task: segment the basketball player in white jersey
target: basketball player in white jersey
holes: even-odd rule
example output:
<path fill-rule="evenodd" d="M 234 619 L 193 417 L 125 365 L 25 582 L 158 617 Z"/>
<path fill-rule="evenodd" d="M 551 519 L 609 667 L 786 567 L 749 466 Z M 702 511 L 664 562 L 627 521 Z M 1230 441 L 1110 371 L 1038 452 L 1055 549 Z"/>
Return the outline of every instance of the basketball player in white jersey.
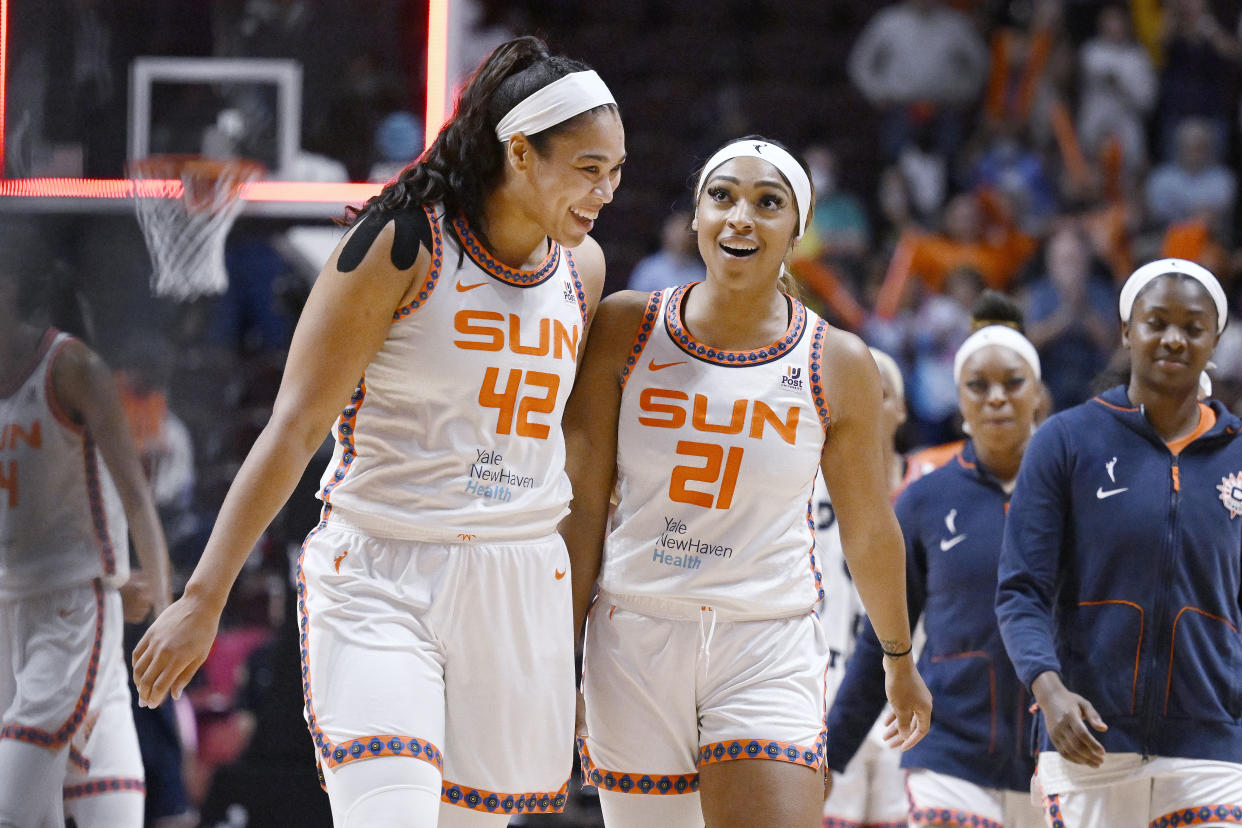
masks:
<path fill-rule="evenodd" d="M 158 611 L 168 605 L 169 561 L 157 513 L 108 368 L 83 342 L 40 323 L 24 304 L 21 287 L 43 276 L 36 247 L 6 232 L 0 270 L 0 826 L 24 828 L 63 827 L 66 813 L 79 827 L 143 825 L 144 778 L 122 650 L 122 602 L 119 589 L 129 578 L 129 539 L 131 535 L 144 573 L 138 596 Z"/>
<path fill-rule="evenodd" d="M 231 487 L 206 549 L 180 600 L 156 622 L 135 650 L 135 681 L 144 704 L 181 691 L 208 652 L 225 598 L 248 552 L 290 493 L 334 417 L 335 454 L 320 488 L 324 517 L 304 545 L 297 572 L 306 716 L 337 826 L 504 825 L 511 815 L 560 811 L 573 758 L 574 663 L 569 559 L 556 529 L 570 498 L 560 421 L 604 275 L 603 255 L 588 233 L 619 182 L 625 142 L 616 104 L 600 77 L 575 60 L 549 56 L 542 41 L 523 36 L 498 47 L 474 74 L 432 148 L 366 205 L 318 278 L 295 333 L 275 411 Z"/>
<path fill-rule="evenodd" d="M 878 721 L 843 773 L 831 774 L 830 792 L 824 803 L 823 828 L 850 828 L 855 825 L 870 828 L 905 828 L 907 809 L 904 772 L 900 766 L 901 753 L 888 747 L 883 740 L 883 720 Z M 829 646 L 828 700 L 830 705 L 842 680 L 865 616 L 842 553 L 839 528 L 828 490 L 821 477 L 816 483 L 813 504 L 817 546 L 824 570 L 824 597 L 818 609 Z M 869 349 L 879 370 L 883 399 L 880 415 L 884 435 L 884 465 L 888 472 L 889 490 L 893 499 L 900 490 L 905 472 L 905 460 L 895 447 L 896 432 L 907 418 L 903 381 L 899 366 L 887 353 L 873 347 Z M 917 640 L 921 629 L 913 631 Z"/>
<path fill-rule="evenodd" d="M 705 164 L 696 190 L 695 229 L 708 280 L 646 295 L 628 292 L 607 299 L 601 310 L 566 419 L 574 508 L 563 529 L 574 563 L 576 621 L 582 621 L 598 573 L 600 590 L 587 621 L 584 660 L 585 731 L 580 746 L 586 780 L 598 787 L 607 826 L 819 826 L 823 790 L 824 710 L 829 651 L 814 608 L 824 593 L 809 507 L 815 480 L 822 469 L 840 521 L 843 545 L 862 598 L 886 643 L 896 742 L 913 746 L 928 729 L 932 702 L 909 656 L 900 532 L 888 501 L 888 476 L 881 462 L 880 384 L 873 361 L 860 339 L 831 327 L 779 288 L 784 260 L 809 219 L 812 191 L 806 167 L 775 142 L 749 138 L 727 144 Z M 619 501 L 605 542 L 609 496 L 615 485 Z"/>

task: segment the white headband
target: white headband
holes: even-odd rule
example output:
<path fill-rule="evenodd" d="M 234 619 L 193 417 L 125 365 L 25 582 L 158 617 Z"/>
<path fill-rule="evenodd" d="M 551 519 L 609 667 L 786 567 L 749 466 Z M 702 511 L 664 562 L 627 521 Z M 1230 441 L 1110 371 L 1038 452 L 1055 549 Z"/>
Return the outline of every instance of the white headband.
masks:
<path fill-rule="evenodd" d="M 1223 289 L 1215 276 L 1205 268 L 1195 263 L 1181 259 L 1170 258 L 1154 261 L 1140 267 L 1132 273 L 1121 289 L 1119 303 L 1120 319 L 1125 322 L 1129 322 L 1135 300 L 1145 286 L 1158 277 L 1170 274 L 1179 274 L 1187 276 L 1202 284 L 1210 295 L 1215 305 L 1217 313 L 1217 334 L 1223 331 L 1228 319 L 1227 302 Z"/>
<path fill-rule="evenodd" d="M 605 84 L 595 71 L 590 70 L 568 74 L 543 87 L 521 101 L 502 117 L 496 128 L 497 138 L 503 142 L 518 133 L 532 135 L 601 105 L 615 104 L 615 100 Z"/>
<path fill-rule="evenodd" d="M 800 163 L 788 152 L 780 147 L 770 143 L 752 140 L 741 140 L 727 145 L 714 154 L 704 166 L 695 191 L 696 204 L 709 174 L 726 161 L 739 157 L 755 157 L 773 164 L 784 177 L 792 188 L 798 212 L 799 224 L 798 238 L 805 232 L 809 218 L 811 202 L 811 183 Z"/>
<path fill-rule="evenodd" d="M 1032 343 L 1022 334 L 1012 327 L 1002 324 L 993 324 L 984 327 L 971 334 L 959 348 L 954 358 L 953 373 L 955 384 L 959 382 L 963 367 L 968 358 L 981 349 L 994 345 L 1006 347 L 1017 353 L 1031 368 L 1037 381 L 1041 378 L 1041 368 L 1038 354 Z"/>

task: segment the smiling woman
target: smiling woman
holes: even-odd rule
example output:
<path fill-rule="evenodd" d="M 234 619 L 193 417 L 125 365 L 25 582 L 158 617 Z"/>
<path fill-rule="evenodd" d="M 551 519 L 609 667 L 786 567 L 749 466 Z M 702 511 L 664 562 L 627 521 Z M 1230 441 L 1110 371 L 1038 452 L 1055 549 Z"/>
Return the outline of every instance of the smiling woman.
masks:
<path fill-rule="evenodd" d="M 887 649 L 897 742 L 907 747 L 921 739 L 930 722 L 930 698 L 913 666 L 903 592 L 900 537 L 888 499 L 888 470 L 883 462 L 880 377 L 870 354 L 858 338 L 833 328 L 778 287 L 785 261 L 808 219 L 813 195 L 806 166 L 778 144 L 758 137 L 728 143 L 707 162 L 698 180 L 694 223 L 707 281 L 652 293 L 622 292 L 602 302 L 579 379 L 566 411 L 567 466 L 574 489 L 572 510 L 562 527 L 573 565 L 575 625 L 581 631 L 598 578 L 598 596 L 586 627 L 583 680 L 585 711 L 578 738 L 587 781 L 598 786 L 606 824 L 615 826 L 819 826 L 823 787 L 823 715 L 829 651 L 814 608 L 824 594 L 807 509 L 817 475 L 824 474 L 841 526 L 842 542 L 857 586 Z M 606 540 L 605 531 L 613 483 L 620 499 Z"/>
<path fill-rule="evenodd" d="M 1024 460 L 1006 526 L 996 610 L 1006 647 L 1023 682 L 1030 686 L 1040 709 L 1039 781 L 1050 820 L 1072 825 L 1173 824 L 1190 812 L 1211 825 L 1242 821 L 1242 695 L 1238 669 L 1242 653 L 1242 522 L 1236 482 L 1242 465 L 1241 421 L 1216 400 L 1199 402 L 1200 377 L 1227 322 L 1225 293 L 1213 274 L 1193 262 L 1166 258 L 1137 269 L 1119 295 L 1123 342 L 1131 357 L 1129 382 L 1050 419 L 1035 435 Z"/>
<path fill-rule="evenodd" d="M 555 530 L 570 501 L 560 418 L 576 373 L 579 347 L 603 287 L 604 257 L 588 233 L 619 182 L 625 139 L 615 102 L 599 76 L 577 61 L 548 54 L 542 41 L 525 36 L 499 46 L 472 76 L 451 119 L 429 150 L 365 206 L 319 275 L 297 326 L 274 412 L 230 489 L 206 549 L 180 600 L 162 614 L 135 650 L 135 682 L 143 705 L 180 693 L 208 653 L 228 590 L 261 532 L 279 510 L 335 417 L 334 455 L 321 480 L 322 519 L 307 539 L 297 568 L 305 710 L 336 825 L 503 825 L 513 813 L 560 811 L 565 803 L 574 693 L 574 658 L 567 553 Z"/>
<path fill-rule="evenodd" d="M 1026 736 L 1029 728 L 1029 700 L 1004 650 L 991 604 L 978 596 L 993 593 L 1009 495 L 1035 424 L 1042 393 L 1039 355 L 1021 331 L 1021 314 L 1009 298 L 987 290 L 971 309 L 976 329 L 957 351 L 954 362 L 959 404 L 970 437 L 954 459 L 910 485 L 897 499 L 896 510 L 906 545 L 908 597 L 912 622 L 922 621 L 927 639 L 918 663 L 937 701 L 937 717 L 926 739 L 902 757 L 906 778 L 907 823 L 914 828 L 943 826 L 942 814 L 953 813 L 953 824 L 1003 825 L 1007 828 L 1034 828 L 1044 822 L 1028 796 L 1033 766 Z M 858 750 L 883 704 L 878 695 L 883 679 L 880 646 L 869 629 L 863 629 L 828 717 L 828 764 L 835 771 L 843 771 Z"/>

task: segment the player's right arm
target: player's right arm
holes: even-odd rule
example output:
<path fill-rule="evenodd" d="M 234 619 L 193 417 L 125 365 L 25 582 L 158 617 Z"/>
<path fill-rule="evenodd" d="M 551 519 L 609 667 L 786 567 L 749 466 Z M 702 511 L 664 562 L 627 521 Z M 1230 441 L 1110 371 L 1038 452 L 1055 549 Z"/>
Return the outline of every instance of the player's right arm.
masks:
<path fill-rule="evenodd" d="M 228 594 L 240 570 L 261 535 L 292 492 L 310 460 L 384 340 L 396 309 L 425 281 L 432 257 L 424 245 L 419 249 L 413 265 L 402 270 L 392 261 L 396 222 L 388 222 L 363 255 L 359 264 L 340 271 L 343 250 L 358 253 L 349 243 L 366 220 L 353 226 L 318 276 L 296 328 L 272 414 L 231 484 L 203 553 L 180 598 L 159 616 L 133 651 L 134 677 L 140 704 L 156 707 L 169 692 L 177 697 L 209 653 Z"/>
<path fill-rule="evenodd" d="M 570 556 L 575 636 L 580 637 L 601 564 L 603 546 L 616 470 L 617 430 L 622 388 L 621 376 L 646 306 L 648 294 L 632 291 L 624 291 L 608 297 L 600 303 L 586 344 L 585 355 L 563 418 L 566 447 L 566 467 L 573 491 L 570 514 L 561 522 L 560 530 Z"/>

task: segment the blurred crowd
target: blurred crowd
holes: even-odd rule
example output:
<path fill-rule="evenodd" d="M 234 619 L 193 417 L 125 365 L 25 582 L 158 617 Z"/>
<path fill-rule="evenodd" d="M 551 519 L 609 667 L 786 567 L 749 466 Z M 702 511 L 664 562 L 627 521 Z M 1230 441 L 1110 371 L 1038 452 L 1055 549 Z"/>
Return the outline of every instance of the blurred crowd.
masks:
<path fill-rule="evenodd" d="M 878 116 L 881 165 L 875 192 L 851 192 L 839 184 L 839 159 L 832 136 L 803 147 L 818 194 L 812 228 L 795 252 L 794 270 L 808 299 L 830 319 L 898 358 L 907 386 L 911 416 L 902 438 L 907 449 L 958 437 L 952 359 L 969 330 L 969 308 L 984 287 L 1004 291 L 1019 299 L 1043 364 L 1055 411 L 1087 399 L 1101 376 L 1120 367 L 1117 289 L 1135 265 L 1165 255 L 1198 261 L 1221 279 L 1237 314 L 1242 258 L 1237 231 L 1236 167 L 1239 127 L 1239 69 L 1242 64 L 1242 8 L 1221 20 L 1207 0 L 1104 2 L 1046 0 L 1002 5 L 942 0 L 906 0 L 881 8 L 865 23 L 848 56 L 849 78 Z M 662 232 L 662 248 L 636 269 L 630 286 L 651 289 L 653 268 L 662 268 L 664 280 L 683 280 L 694 255 L 687 214 L 676 214 Z M 1242 335 L 1231 325 L 1223 338 L 1212 373 L 1216 396 L 1235 407 L 1242 396 Z"/>
<path fill-rule="evenodd" d="M 966 0 L 903 0 L 877 7 L 851 45 L 848 79 L 873 111 L 879 157 L 871 191 L 852 191 L 842 183 L 839 125 L 801 146 L 818 192 L 812 226 L 795 251 L 792 267 L 806 300 L 827 318 L 895 357 L 905 380 L 910 415 L 898 441 L 906 452 L 960 437 L 952 357 L 970 330 L 970 307 L 985 287 L 1005 291 L 1020 300 L 1055 410 L 1079 403 L 1124 365 L 1117 318 L 1117 288 L 1135 265 L 1164 255 L 1196 260 L 1221 278 L 1234 316 L 1242 314 L 1242 250 L 1236 198 L 1242 56 L 1242 5 L 1195 0 L 1034 0 L 1001 4 Z M 317 477 L 329 457 L 328 444 L 254 554 L 233 595 L 213 654 L 173 712 L 135 711 L 154 765 L 147 769 L 150 825 L 326 824 L 326 799 L 318 796 L 311 747 L 302 721 L 290 567 L 305 533 L 315 525 Z M 178 588 L 198 558 L 227 485 L 270 411 L 292 328 L 313 276 L 266 234 L 234 234 L 229 245 L 230 292 L 223 298 L 163 311 L 170 341 L 153 344 L 149 333 L 105 348 L 165 523 Z M 353 129 L 312 131 L 309 144 L 344 168 L 326 176 L 386 180 L 422 146 L 422 128 L 403 85 L 383 64 L 362 61 L 318 67 L 338 73 L 335 96 L 312 103 L 317 125 L 349 123 Z M 300 12 L 320 5 L 271 1 L 215 4 L 232 11 L 235 25 L 213 47 L 217 53 L 277 53 L 312 29 Z M 648 219 L 655 249 L 631 271 L 628 287 L 646 290 L 703 278 L 686 203 Z M 1211 372 L 1215 397 L 1242 409 L 1242 332 L 1236 322 L 1225 329 Z M 577 793 L 565 817 L 529 819 L 524 824 L 599 825 L 591 798 Z M 61 311 L 60 326 L 91 339 L 90 317 L 75 306 Z M 75 83 L 116 83 L 107 63 L 83 64 Z M 80 35 L 102 7 L 83 2 Z M 822 113 L 824 124 L 848 124 L 850 112 Z M 626 122 L 632 135 L 659 125 Z M 669 169 L 666 177 L 681 182 L 689 170 Z M 275 818 L 253 802 L 271 800 Z M 306 813 L 288 817 L 291 802 Z"/>

